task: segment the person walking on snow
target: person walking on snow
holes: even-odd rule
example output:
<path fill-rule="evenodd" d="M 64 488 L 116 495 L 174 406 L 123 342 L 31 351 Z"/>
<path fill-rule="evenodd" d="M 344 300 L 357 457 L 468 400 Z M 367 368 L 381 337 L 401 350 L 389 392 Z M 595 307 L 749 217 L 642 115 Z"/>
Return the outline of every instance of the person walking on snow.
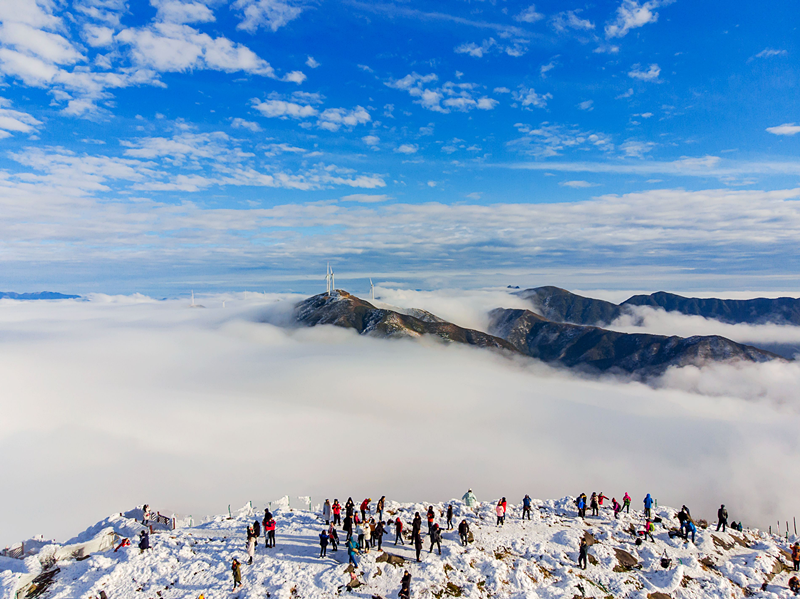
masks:
<path fill-rule="evenodd" d="M 626 513 L 630 514 L 630 510 L 631 498 L 627 492 L 624 494 L 623 501 L 623 506 L 626 510 Z"/>
<path fill-rule="evenodd" d="M 523 507 L 522 514 L 523 521 L 527 515 L 528 520 L 532 519 L 531 518 L 531 511 L 532 501 L 529 495 L 526 494 L 522 502 Z"/>
<path fill-rule="evenodd" d="M 396 536 L 394 545 L 396 546 L 399 540 L 401 545 L 405 545 L 402 537 L 403 523 L 400 517 L 398 516 L 395 521 L 395 530 Z"/>
<path fill-rule="evenodd" d="M 449 530 L 453 529 L 453 507 L 452 503 L 449 503 L 447 509 L 446 515 L 447 521 L 447 530 Z"/>
<path fill-rule="evenodd" d="M 319 534 L 320 549 L 320 553 L 319 557 L 321 558 L 326 557 L 327 547 L 329 540 L 328 531 L 324 530 Z"/>
<path fill-rule="evenodd" d="M 441 555 L 441 538 L 442 536 L 440 528 L 438 524 L 434 524 L 434 525 L 431 531 L 431 543 L 429 551 L 430 554 L 433 550 L 435 544 L 438 548 L 438 554 Z"/>
<path fill-rule="evenodd" d="M 463 546 L 467 546 L 469 537 L 469 526 L 465 518 L 459 525 L 458 529 L 460 540 Z"/>
<path fill-rule="evenodd" d="M 331 505 L 329 499 L 326 499 L 323 508 L 322 513 L 322 517 L 325 521 L 327 526 L 330 522 L 332 514 L 332 510 Z"/>
<path fill-rule="evenodd" d="M 231 568 L 232 572 L 234 585 L 233 586 L 233 591 L 238 587 L 242 586 L 241 573 L 240 564 L 237 559 L 233 558 Z"/>
<path fill-rule="evenodd" d="M 466 506 L 471 508 L 477 506 L 477 499 L 471 488 L 463 495 L 462 500 Z"/>
<path fill-rule="evenodd" d="M 653 500 L 650 494 L 648 493 L 643 501 L 644 506 L 645 516 L 647 519 L 651 519 L 652 513 Z"/>
<path fill-rule="evenodd" d="M 386 500 L 385 496 L 381 496 L 377 503 L 376 510 L 378 517 L 379 522 L 383 521 L 383 514 L 385 506 L 385 500 Z"/>
<path fill-rule="evenodd" d="M 724 504 L 718 509 L 718 522 L 716 530 L 719 531 L 721 526 L 723 532 L 726 532 L 728 513 L 726 509 Z"/>
<path fill-rule="evenodd" d="M 612 504 L 614 516 L 615 519 L 618 519 L 619 513 L 621 512 L 622 508 L 621 504 L 614 498 L 612 498 Z"/>
<path fill-rule="evenodd" d="M 247 553 L 249 557 L 248 565 L 252 565 L 255 552 L 256 539 L 252 525 L 247 530 Z"/>
<path fill-rule="evenodd" d="M 581 569 L 587 569 L 588 565 L 588 545 L 585 538 L 581 539 L 579 551 L 579 555 L 578 564 Z"/>
<path fill-rule="evenodd" d="M 333 520 L 333 525 L 341 525 L 341 515 L 342 507 L 338 500 L 339 499 L 334 499 L 334 502 L 332 506 Z"/>
<path fill-rule="evenodd" d="M 684 538 L 687 542 L 690 532 L 692 539 L 692 543 L 695 543 L 696 526 L 690 517 L 687 517 L 685 524 L 685 531 Z"/>
<path fill-rule="evenodd" d="M 401 588 L 398 594 L 398 599 L 410 599 L 410 592 L 411 574 L 406 569 L 401 580 Z"/>
<path fill-rule="evenodd" d="M 654 525 L 648 516 L 645 524 L 645 528 L 643 532 L 643 535 L 645 539 L 649 536 L 651 541 L 655 543 L 654 536 L 653 538 Z"/>

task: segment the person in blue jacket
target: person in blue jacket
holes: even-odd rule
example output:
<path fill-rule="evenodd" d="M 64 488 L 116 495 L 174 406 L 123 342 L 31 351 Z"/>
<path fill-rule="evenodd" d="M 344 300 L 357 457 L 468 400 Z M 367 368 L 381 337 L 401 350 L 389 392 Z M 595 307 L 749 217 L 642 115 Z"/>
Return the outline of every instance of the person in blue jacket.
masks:
<path fill-rule="evenodd" d="M 645 517 L 649 520 L 651 517 L 651 512 L 653 504 L 653 500 L 650 493 L 648 493 L 643 501 L 645 510 Z"/>
<path fill-rule="evenodd" d="M 524 521 L 526 514 L 529 520 L 531 519 L 531 509 L 532 501 L 529 495 L 527 493 L 523 499 L 522 505 L 523 504 L 522 518 Z"/>
<path fill-rule="evenodd" d="M 695 543 L 696 527 L 695 523 L 693 522 L 691 518 L 687 518 L 685 522 L 685 534 L 684 538 L 688 541 L 688 537 L 691 532 L 692 542 Z"/>
<path fill-rule="evenodd" d="M 355 536 L 351 536 L 347 541 L 347 546 L 349 561 L 351 563 L 357 568 L 359 565 L 357 555 L 359 552 L 359 544 L 357 539 Z"/>

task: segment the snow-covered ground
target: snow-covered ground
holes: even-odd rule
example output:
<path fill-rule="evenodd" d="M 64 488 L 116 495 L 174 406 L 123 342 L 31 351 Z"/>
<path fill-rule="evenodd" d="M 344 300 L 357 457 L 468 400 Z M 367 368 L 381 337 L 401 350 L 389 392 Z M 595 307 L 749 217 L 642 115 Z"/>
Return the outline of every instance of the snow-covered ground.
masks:
<path fill-rule="evenodd" d="M 635 543 L 630 528 L 642 529 L 642 513 L 623 514 L 616 522 L 609 507 L 602 507 L 600 517 L 578 518 L 571 498 L 533 502 L 533 520 L 521 522 L 519 506 L 510 506 L 505 526 L 495 527 L 494 503 L 483 503 L 473 510 L 454 500 L 455 524 L 466 518 L 476 539 L 466 549 L 460 545 L 456 531 L 444 531 L 441 556 L 430 552 L 427 536 L 420 564 L 415 561 L 412 545 L 394 546 L 394 529 L 385 537 L 384 550 L 407 560 L 401 567 L 379 561 L 384 552 L 373 550 L 363 555 L 356 576 L 364 584 L 351 592 L 353 597 L 397 599 L 404 567 L 412 574 L 411 594 L 413 598 L 484 597 L 600 598 L 625 597 L 646 599 L 720 597 L 789 597 L 789 541 L 756 530 L 726 534 L 698 528 L 696 544 L 669 538 L 668 529 L 677 526 L 676 511 L 663 506 L 653 511 L 664 520 L 656 529 L 654 542 Z M 97 552 L 85 559 L 61 558 L 53 565 L 53 548 L 44 548 L 24 561 L 0 557 L 0 597 L 13 598 L 19 586 L 44 568 L 59 568 L 53 583 L 42 596 L 49 599 L 98 597 L 103 590 L 109 599 L 225 598 L 229 597 L 286 599 L 331 597 L 348 590 L 342 586 L 350 581 L 345 546 L 320 560 L 318 536 L 325 525 L 317 513 L 285 507 L 273 510 L 277 523 L 277 546 L 271 550 L 259 545 L 253 565 L 246 565 L 245 527 L 261 515 L 261 510 L 242 509 L 231 519 L 221 515 L 197 525 L 151 535 L 152 549 L 141 554 L 135 540 L 142 527 L 136 520 L 118 515 L 105 519 L 67 543 L 82 543 L 112 531 L 132 539 L 132 547 Z M 399 515 L 409 528 L 416 510 L 425 518 L 426 504 L 388 503 L 385 517 Z M 579 542 L 588 533 L 596 542 L 589 547 L 589 568 L 584 571 L 577 567 Z M 232 593 L 230 565 L 234 556 L 242 562 L 243 587 Z M 433 505 L 443 528 L 445 504 Z M 638 564 L 631 568 L 624 566 L 625 554 L 630 554 Z M 664 568 L 660 559 L 666 555 L 671 562 Z"/>

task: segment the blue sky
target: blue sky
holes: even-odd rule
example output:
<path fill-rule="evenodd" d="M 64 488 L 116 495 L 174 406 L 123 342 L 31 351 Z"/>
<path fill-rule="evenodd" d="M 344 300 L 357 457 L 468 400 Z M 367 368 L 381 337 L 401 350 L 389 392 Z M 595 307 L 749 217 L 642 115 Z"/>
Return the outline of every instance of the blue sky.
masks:
<path fill-rule="evenodd" d="M 341 280 L 361 287 L 366 276 L 417 287 L 548 283 L 584 287 L 800 290 L 796 241 L 800 236 L 800 107 L 796 5 L 790 1 L 705 3 L 665 0 L 596 2 L 391 2 L 262 0 L 125 2 L 117 0 L 45 1 L 8 0 L 0 5 L 0 251 L 3 288 L 177 294 L 186 289 L 314 290 L 326 261 L 334 264 Z"/>

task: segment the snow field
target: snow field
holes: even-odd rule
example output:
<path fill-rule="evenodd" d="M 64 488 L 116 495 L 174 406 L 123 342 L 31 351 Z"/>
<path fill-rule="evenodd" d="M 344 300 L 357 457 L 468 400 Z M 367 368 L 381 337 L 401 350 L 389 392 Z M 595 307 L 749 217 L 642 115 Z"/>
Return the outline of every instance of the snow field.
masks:
<path fill-rule="evenodd" d="M 600 517 L 578 518 L 571 498 L 533 502 L 532 521 L 520 521 L 521 507 L 509 505 L 505 526 L 495 527 L 494 503 L 488 502 L 473 510 L 454 500 L 454 526 L 466 517 L 476 541 L 465 548 L 460 545 L 457 530 L 445 531 L 445 503 L 433 504 L 443 531 L 442 555 L 428 552 L 431 543 L 425 534 L 421 563 L 416 562 L 412 544 L 394 546 L 394 527 L 384 538 L 383 549 L 406 560 L 404 567 L 375 561 L 383 554 L 375 549 L 359 556 L 358 579 L 364 584 L 350 592 L 343 587 L 350 579 L 344 533 L 339 529 L 340 549 L 320 560 L 318 534 L 326 527 L 319 514 L 283 507 L 273 512 L 277 522 L 277 547 L 265 549 L 262 535 L 253 565 L 246 565 L 245 534 L 247 526 L 264 513 L 243 509 L 232 519 L 220 515 L 198 526 L 150 535 L 152 549 L 141 553 L 136 545 L 141 525 L 131 518 L 116 514 L 98 523 L 68 543 L 87 541 L 109 529 L 131 539 L 132 547 L 95 554 L 84 560 L 60 560 L 55 581 L 43 596 L 52 599 L 89 599 L 104 591 L 109 599 L 127 599 L 228 598 L 319 599 L 345 594 L 358 598 L 396 599 L 405 567 L 412 575 L 411 595 L 415 599 L 428 599 L 508 597 L 572 598 L 577 597 L 649 599 L 677 598 L 792 597 L 786 586 L 790 576 L 787 541 L 756 531 L 724 533 L 698 529 L 696 544 L 669 537 L 668 528 L 678 526 L 675 510 L 662 506 L 654 512 L 664 520 L 654 533 L 656 542 L 645 541 L 637 546 L 629 528 L 642 529 L 643 520 L 639 512 L 614 519 L 610 507 L 603 506 Z M 20 579 L 41 567 L 37 556 L 24 560 L 0 559 L 0 597 L 13 598 Z M 409 531 L 416 510 L 423 518 L 422 532 L 428 531 L 425 516 L 428 504 L 402 504 L 388 501 L 384 519 L 400 516 Z M 586 571 L 577 568 L 579 545 L 587 532 L 597 542 L 589 547 L 590 565 Z M 233 593 L 230 565 L 235 556 L 241 563 L 243 586 Z M 621 566 L 619 551 L 628 552 L 639 564 L 632 569 Z M 669 568 L 662 568 L 661 557 L 671 559 Z"/>

